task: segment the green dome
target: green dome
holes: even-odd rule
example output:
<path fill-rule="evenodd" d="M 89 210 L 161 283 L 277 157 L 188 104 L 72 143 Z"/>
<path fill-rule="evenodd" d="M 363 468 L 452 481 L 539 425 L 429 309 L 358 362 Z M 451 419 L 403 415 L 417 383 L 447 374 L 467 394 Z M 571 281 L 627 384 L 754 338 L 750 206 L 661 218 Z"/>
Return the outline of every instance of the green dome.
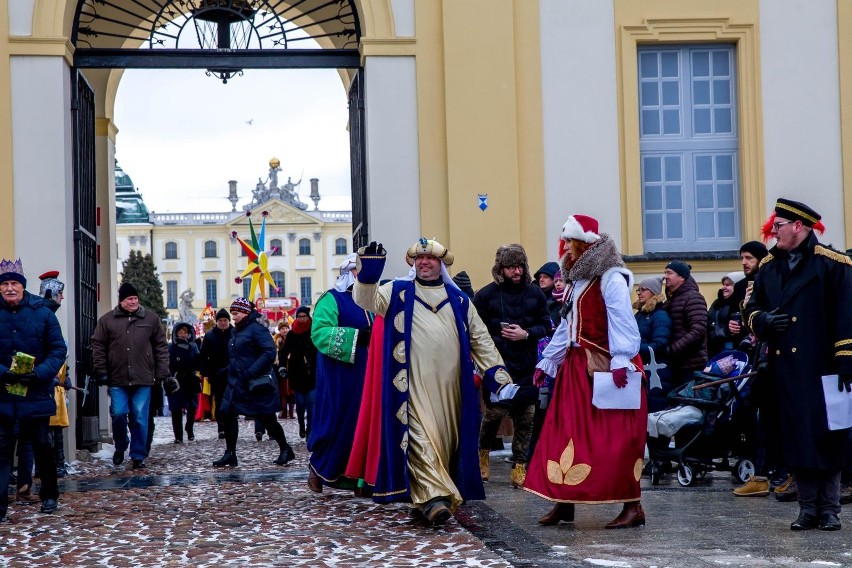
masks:
<path fill-rule="evenodd" d="M 119 167 L 116 160 L 115 169 L 116 209 L 116 224 L 131 223 L 145 223 L 149 222 L 149 211 L 142 198 L 141 194 L 137 192 L 130 177 Z"/>

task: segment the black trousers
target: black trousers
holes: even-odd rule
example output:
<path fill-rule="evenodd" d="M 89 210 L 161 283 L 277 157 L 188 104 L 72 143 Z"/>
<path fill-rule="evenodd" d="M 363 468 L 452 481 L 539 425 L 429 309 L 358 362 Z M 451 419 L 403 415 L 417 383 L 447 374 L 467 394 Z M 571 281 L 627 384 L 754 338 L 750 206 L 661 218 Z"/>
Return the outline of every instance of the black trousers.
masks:
<path fill-rule="evenodd" d="M 802 513 L 807 513 L 818 517 L 828 513 L 840 514 L 841 508 L 839 501 L 840 470 L 830 471 L 803 468 L 793 470 L 797 489 L 799 506 Z"/>
<path fill-rule="evenodd" d="M 254 417 L 256 422 L 261 424 L 270 437 L 277 442 L 281 451 L 285 450 L 288 446 L 283 429 L 279 423 L 274 413 Z M 225 424 L 225 432 L 226 450 L 235 453 L 236 449 L 239 427 L 239 415 L 235 413 L 230 413 L 224 416 Z"/>
<path fill-rule="evenodd" d="M 33 448 L 35 463 L 41 475 L 41 484 L 39 496 L 42 501 L 49 499 L 58 499 L 59 495 L 54 454 L 49 435 L 50 428 L 49 423 L 50 417 L 40 417 L 19 420 L 17 436 L 21 442 L 30 441 Z M 0 489 L 0 517 L 8 510 L 8 486 L 16 435 L 15 430 L 15 421 L 7 418 L 0 418 Z"/>

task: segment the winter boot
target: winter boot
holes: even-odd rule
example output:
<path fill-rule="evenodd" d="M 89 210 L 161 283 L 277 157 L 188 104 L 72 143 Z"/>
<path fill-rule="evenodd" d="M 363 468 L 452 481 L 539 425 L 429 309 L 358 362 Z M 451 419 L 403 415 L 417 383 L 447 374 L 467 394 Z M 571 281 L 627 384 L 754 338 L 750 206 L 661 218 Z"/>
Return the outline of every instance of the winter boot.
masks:
<path fill-rule="evenodd" d="M 236 467 L 238 463 L 237 457 L 234 451 L 226 450 L 223 456 L 218 460 L 217 460 L 212 463 L 213 467 Z"/>
<path fill-rule="evenodd" d="M 769 496 L 769 483 L 768 478 L 760 476 L 750 476 L 747 482 L 742 486 L 735 489 L 733 493 L 738 496 Z"/>
<path fill-rule="evenodd" d="M 526 469 L 525 464 L 521 463 L 516 463 L 514 467 L 511 472 L 510 476 L 511 484 L 513 488 L 521 488 L 524 483 L 526 475 Z"/>
<path fill-rule="evenodd" d="M 631 528 L 645 525 L 645 516 L 644 511 L 639 501 L 624 503 L 622 512 L 612 521 L 605 525 L 604 529 L 612 529 Z"/>
<path fill-rule="evenodd" d="M 574 522 L 575 508 L 574 503 L 557 503 L 551 511 L 539 519 L 538 523 L 544 526 L 551 526 L 558 525 L 560 521 L 569 522 Z"/>
<path fill-rule="evenodd" d="M 272 462 L 276 465 L 285 465 L 291 461 L 295 459 L 295 455 L 291 446 L 286 444 L 281 447 L 279 455 L 277 459 Z"/>
<path fill-rule="evenodd" d="M 479 464 L 481 475 L 482 481 L 488 481 L 490 472 L 490 450 L 486 449 L 479 449 Z"/>
<path fill-rule="evenodd" d="M 774 496 L 778 501 L 787 502 L 797 501 L 797 489 L 795 481 L 792 475 L 788 475 L 787 480 L 774 489 Z"/>

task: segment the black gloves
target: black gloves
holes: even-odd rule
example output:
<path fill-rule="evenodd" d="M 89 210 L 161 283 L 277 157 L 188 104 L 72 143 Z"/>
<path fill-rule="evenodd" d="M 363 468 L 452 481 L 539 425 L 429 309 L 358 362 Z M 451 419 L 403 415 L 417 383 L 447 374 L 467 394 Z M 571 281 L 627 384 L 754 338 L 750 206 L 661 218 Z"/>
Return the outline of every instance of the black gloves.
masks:
<path fill-rule="evenodd" d="M 526 406 L 534 404 L 538 401 L 539 395 L 539 390 L 537 387 L 530 385 L 524 385 L 519 387 L 511 401 L 516 406 Z"/>
<path fill-rule="evenodd" d="M 35 373 L 31 372 L 30 373 L 18 374 L 13 374 L 14 378 L 11 382 L 14 383 L 18 383 L 25 386 L 34 383 L 38 380 L 38 376 Z"/>
<path fill-rule="evenodd" d="M 386 255 L 386 251 L 383 247 L 381 243 L 377 243 L 376 241 L 372 241 L 365 247 L 358 251 L 360 255 L 361 254 L 367 256 L 382 256 Z"/>
<path fill-rule="evenodd" d="M 97 386 L 104 386 L 108 384 L 108 376 L 106 375 L 100 375 L 94 378 Z"/>
<path fill-rule="evenodd" d="M 6 371 L 0 376 L 0 380 L 4 384 L 13 384 L 18 382 L 18 375 L 10 371 Z"/>
<path fill-rule="evenodd" d="M 764 320 L 764 325 L 766 330 L 776 335 L 780 335 L 787 331 L 790 325 L 790 316 L 783 313 L 770 313 L 765 315 Z"/>
<path fill-rule="evenodd" d="M 838 377 L 838 390 L 841 391 L 852 392 L 852 375 L 848 374 L 839 374 Z"/>
<path fill-rule="evenodd" d="M 371 328 L 360 328 L 357 335 L 356 346 L 359 347 L 364 347 L 369 346 L 371 335 Z"/>

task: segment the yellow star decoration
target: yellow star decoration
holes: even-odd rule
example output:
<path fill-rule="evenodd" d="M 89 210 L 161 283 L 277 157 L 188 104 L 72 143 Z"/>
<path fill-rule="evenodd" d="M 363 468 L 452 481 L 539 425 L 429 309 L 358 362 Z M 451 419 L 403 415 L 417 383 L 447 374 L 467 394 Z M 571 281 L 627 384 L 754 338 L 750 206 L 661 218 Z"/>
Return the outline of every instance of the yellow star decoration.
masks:
<path fill-rule="evenodd" d="M 591 471 L 591 466 L 587 464 L 573 464 L 574 458 L 574 444 L 572 438 L 566 447 L 563 451 L 558 462 L 551 460 L 547 460 L 547 474 L 550 482 L 557 485 L 577 485 L 583 482 L 587 478 Z"/>

